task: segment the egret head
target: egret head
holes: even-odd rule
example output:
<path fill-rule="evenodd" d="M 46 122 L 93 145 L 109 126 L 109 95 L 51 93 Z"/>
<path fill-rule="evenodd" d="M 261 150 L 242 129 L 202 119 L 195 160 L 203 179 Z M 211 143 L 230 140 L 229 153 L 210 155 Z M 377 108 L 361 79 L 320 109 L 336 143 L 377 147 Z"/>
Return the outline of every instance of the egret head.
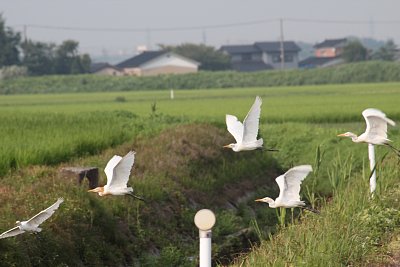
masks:
<path fill-rule="evenodd" d="M 89 190 L 88 191 L 88 192 L 92 192 L 97 193 L 101 196 L 102 196 L 104 191 L 104 187 L 96 187 L 96 188 Z"/>
<path fill-rule="evenodd" d="M 343 137 L 348 137 L 352 138 L 353 141 L 357 139 L 357 135 L 351 132 L 347 132 L 342 134 L 340 134 L 336 136 Z"/>
<path fill-rule="evenodd" d="M 233 143 L 223 146 L 225 148 L 230 148 L 234 151 L 238 150 L 237 149 L 237 144 Z"/>
<path fill-rule="evenodd" d="M 264 202 L 269 204 L 273 204 L 274 202 L 274 200 L 268 197 L 263 197 L 265 198 L 257 199 L 254 201 L 260 202 Z"/>

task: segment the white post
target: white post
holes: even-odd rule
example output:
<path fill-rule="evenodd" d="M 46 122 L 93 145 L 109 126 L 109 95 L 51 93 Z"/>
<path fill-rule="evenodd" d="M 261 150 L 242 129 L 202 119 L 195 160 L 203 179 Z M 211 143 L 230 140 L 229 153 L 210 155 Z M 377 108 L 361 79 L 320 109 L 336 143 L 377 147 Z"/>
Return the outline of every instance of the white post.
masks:
<path fill-rule="evenodd" d="M 194 221 L 199 230 L 200 244 L 199 263 L 199 267 L 211 267 L 212 252 L 211 241 L 212 232 L 211 229 L 214 225 L 216 220 L 214 213 L 210 210 L 206 209 L 202 209 L 195 214 Z"/>
<path fill-rule="evenodd" d="M 172 88 L 170 91 L 170 99 L 173 100 L 174 98 L 174 92 Z"/>
<path fill-rule="evenodd" d="M 207 231 L 199 230 L 200 244 L 200 267 L 211 267 L 211 249 L 212 251 L 211 244 L 211 238 L 212 234 L 211 230 Z"/>
<path fill-rule="evenodd" d="M 368 152 L 370 164 L 370 170 L 373 171 L 373 172 L 370 179 L 370 189 L 371 193 L 375 193 L 374 192 L 376 188 L 376 176 L 375 159 L 375 154 L 374 145 L 372 144 L 368 144 Z M 375 167 L 375 171 L 374 169 Z"/>

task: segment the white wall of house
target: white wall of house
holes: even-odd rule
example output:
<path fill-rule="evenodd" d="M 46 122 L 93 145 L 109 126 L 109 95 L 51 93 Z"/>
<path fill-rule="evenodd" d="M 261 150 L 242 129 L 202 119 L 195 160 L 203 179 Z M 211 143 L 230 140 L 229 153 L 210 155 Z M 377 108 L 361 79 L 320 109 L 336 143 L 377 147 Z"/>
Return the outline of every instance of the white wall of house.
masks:
<path fill-rule="evenodd" d="M 274 69 L 280 69 L 281 67 L 280 53 L 264 53 L 263 56 L 264 61 L 266 64 L 270 64 Z M 291 57 L 292 61 L 285 61 L 284 64 L 284 68 L 287 69 L 291 69 L 298 68 L 298 61 L 299 63 L 298 54 L 296 53 L 290 52 L 286 52 L 284 57 Z"/>

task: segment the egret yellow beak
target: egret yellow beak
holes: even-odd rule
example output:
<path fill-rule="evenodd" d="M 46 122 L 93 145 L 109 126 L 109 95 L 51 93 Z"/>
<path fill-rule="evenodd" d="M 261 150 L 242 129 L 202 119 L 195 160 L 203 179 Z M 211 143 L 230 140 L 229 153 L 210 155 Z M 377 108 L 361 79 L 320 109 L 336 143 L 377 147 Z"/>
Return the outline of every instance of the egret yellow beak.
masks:
<path fill-rule="evenodd" d="M 229 148 L 229 145 L 224 145 L 226 146 L 222 146 L 225 148 Z"/>
<path fill-rule="evenodd" d="M 344 137 L 346 135 L 344 134 L 339 134 L 336 136 L 340 137 Z"/>
<path fill-rule="evenodd" d="M 263 200 L 261 199 L 256 199 L 255 201 L 259 202 L 263 202 Z"/>
<path fill-rule="evenodd" d="M 87 191 L 88 192 L 96 192 L 94 190 L 96 189 L 92 189 Z"/>

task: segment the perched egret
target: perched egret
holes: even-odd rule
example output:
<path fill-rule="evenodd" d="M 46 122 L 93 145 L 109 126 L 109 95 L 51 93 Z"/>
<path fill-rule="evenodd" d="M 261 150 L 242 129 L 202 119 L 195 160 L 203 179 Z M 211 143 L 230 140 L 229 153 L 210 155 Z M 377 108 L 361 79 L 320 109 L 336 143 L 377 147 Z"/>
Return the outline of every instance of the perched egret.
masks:
<path fill-rule="evenodd" d="M 124 157 L 122 157 L 115 155 L 110 159 L 106 166 L 104 170 L 106 174 L 107 178 L 107 184 L 103 187 L 98 187 L 87 192 L 97 192 L 100 196 L 113 195 L 129 195 L 137 199 L 144 201 L 144 199 L 133 194 L 133 190 L 132 187 L 127 187 L 127 185 L 133 164 L 134 164 L 134 158 L 135 152 L 130 150 Z"/>
<path fill-rule="evenodd" d="M 390 119 L 386 117 L 385 113 L 379 110 L 371 108 L 363 110 L 362 114 L 367 124 L 366 131 L 362 134 L 358 136 L 352 132 L 348 132 L 337 135 L 343 137 L 350 137 L 353 142 L 360 143 L 362 142 L 375 145 L 385 145 L 389 147 L 396 152 L 396 154 L 400 156 L 400 151 L 392 146 L 389 142 L 391 141 L 387 137 L 387 123 L 395 127 L 395 122 Z"/>
<path fill-rule="evenodd" d="M 291 208 L 300 207 L 311 211 L 316 213 L 320 212 L 308 207 L 306 207 L 304 201 L 301 201 L 299 193 L 300 191 L 300 186 L 302 182 L 305 178 L 312 170 L 311 165 L 302 165 L 291 168 L 285 174 L 281 175 L 275 179 L 280 189 L 279 197 L 274 200 L 268 197 L 260 199 L 256 199 L 255 201 L 268 203 L 270 208 L 278 208 L 276 207 Z"/>
<path fill-rule="evenodd" d="M 41 232 L 42 229 L 38 227 L 41 224 L 53 215 L 53 213 L 57 210 L 59 206 L 64 200 L 63 198 L 59 198 L 55 203 L 46 209 L 40 212 L 28 220 L 26 221 L 16 221 L 17 226 L 1 234 L 0 235 L 0 239 L 15 236 L 21 234 L 25 232 L 35 232 L 33 233 Z"/>
<path fill-rule="evenodd" d="M 232 143 L 224 146 L 226 148 L 230 148 L 236 152 L 247 150 L 253 150 L 257 149 L 262 148 L 263 144 L 263 139 L 261 138 L 257 140 L 258 131 L 259 127 L 259 121 L 261 109 L 262 99 L 258 96 L 257 96 L 254 103 L 251 108 L 243 122 L 243 124 L 238 120 L 236 116 L 226 114 L 226 123 L 228 131 L 232 134 L 236 141 L 236 143 Z"/>

